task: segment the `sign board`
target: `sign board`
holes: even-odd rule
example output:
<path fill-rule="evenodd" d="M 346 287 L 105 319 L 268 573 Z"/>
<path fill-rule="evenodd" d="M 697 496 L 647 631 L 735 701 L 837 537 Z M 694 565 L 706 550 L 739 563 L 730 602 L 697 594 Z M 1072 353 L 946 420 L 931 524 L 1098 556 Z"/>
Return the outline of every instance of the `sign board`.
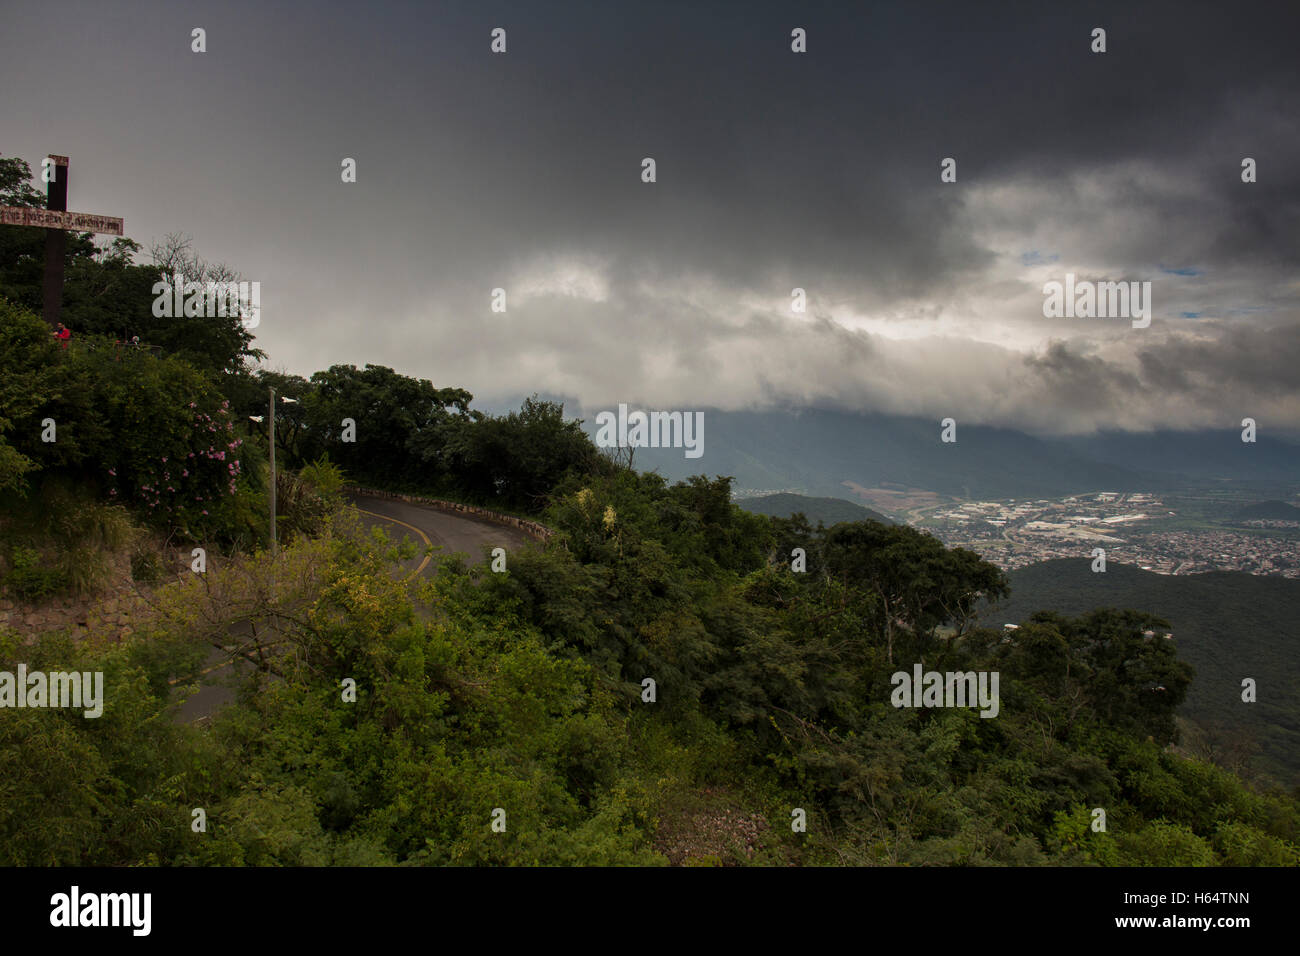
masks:
<path fill-rule="evenodd" d="M 0 225 L 32 226 L 81 232 L 109 234 L 119 236 L 124 235 L 124 220 L 120 218 L 31 207 L 0 206 Z"/>

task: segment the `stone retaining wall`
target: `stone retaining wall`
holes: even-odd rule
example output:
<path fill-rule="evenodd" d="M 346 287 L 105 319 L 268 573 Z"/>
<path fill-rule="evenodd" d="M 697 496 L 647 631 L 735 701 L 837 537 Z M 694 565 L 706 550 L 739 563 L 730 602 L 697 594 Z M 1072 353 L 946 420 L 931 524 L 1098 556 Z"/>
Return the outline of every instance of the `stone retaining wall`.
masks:
<path fill-rule="evenodd" d="M 548 542 L 555 531 L 535 521 L 504 514 L 480 507 L 439 499 L 348 485 L 344 490 L 352 493 L 430 506 L 446 512 L 470 515 L 480 519 L 518 529 L 541 543 Z"/>
<path fill-rule="evenodd" d="M 135 625 L 148 615 L 150 608 L 147 600 L 129 587 L 118 587 L 92 597 L 66 597 L 36 605 L 0 598 L 0 625 L 6 625 L 21 633 L 25 645 L 34 644 L 40 633 L 65 630 L 78 640 L 92 632 L 106 632 L 115 640 L 123 640 L 133 633 Z"/>
<path fill-rule="evenodd" d="M 153 597 L 157 589 L 173 578 L 166 572 L 157 586 L 137 585 L 132 579 L 128 555 L 122 553 L 111 557 L 105 586 L 93 594 L 79 595 L 63 595 L 37 603 L 24 601 L 12 594 L 0 592 L 0 627 L 9 626 L 21 635 L 23 644 L 31 646 L 44 632 L 67 631 L 78 641 L 93 632 L 120 641 L 128 637 L 152 615 Z M 188 568 L 189 551 L 168 551 L 171 569 Z"/>

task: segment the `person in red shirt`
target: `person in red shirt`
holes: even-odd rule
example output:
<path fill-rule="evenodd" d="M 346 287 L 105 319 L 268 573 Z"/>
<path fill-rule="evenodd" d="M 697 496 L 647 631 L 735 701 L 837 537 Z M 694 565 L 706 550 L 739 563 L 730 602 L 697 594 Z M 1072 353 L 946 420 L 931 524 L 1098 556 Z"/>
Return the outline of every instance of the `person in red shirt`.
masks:
<path fill-rule="evenodd" d="M 56 330 L 52 333 L 56 339 L 60 340 L 64 349 L 68 348 L 68 342 L 71 336 L 71 332 L 60 321 Z"/>

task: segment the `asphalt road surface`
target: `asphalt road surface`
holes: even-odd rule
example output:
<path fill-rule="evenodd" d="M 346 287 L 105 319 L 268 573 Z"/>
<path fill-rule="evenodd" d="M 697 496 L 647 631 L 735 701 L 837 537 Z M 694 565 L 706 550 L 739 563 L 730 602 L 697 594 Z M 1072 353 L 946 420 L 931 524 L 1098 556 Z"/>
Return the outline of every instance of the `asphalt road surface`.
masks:
<path fill-rule="evenodd" d="M 485 548 L 505 547 L 507 554 L 533 543 L 533 539 L 517 529 L 480 520 L 467 515 L 444 512 L 428 506 L 369 496 L 355 495 L 349 497 L 368 525 L 383 527 L 393 540 L 411 539 L 421 553 L 407 563 L 411 570 L 419 569 L 424 573 L 432 573 L 433 564 L 421 558 L 426 545 L 431 544 L 442 549 L 435 554 L 466 553 L 472 562 L 483 560 Z"/>
<path fill-rule="evenodd" d="M 485 548 L 504 547 L 508 554 L 534 543 L 532 538 L 517 529 L 460 514 L 445 512 L 429 506 L 363 495 L 353 495 L 349 498 L 367 525 L 382 527 L 394 541 L 411 540 L 416 546 L 416 555 L 403 563 L 409 570 L 428 575 L 434 573 L 436 565 L 425 552 L 429 545 L 435 546 L 435 555 L 465 552 L 472 563 L 486 558 Z M 224 652 L 214 648 L 208 658 L 199 690 L 181 705 L 173 718 L 179 723 L 192 723 L 209 717 L 235 697 L 229 681 L 232 667 L 251 669 L 252 665 L 245 663 L 230 665 Z M 232 627 L 232 633 L 247 632 L 248 624 Z"/>

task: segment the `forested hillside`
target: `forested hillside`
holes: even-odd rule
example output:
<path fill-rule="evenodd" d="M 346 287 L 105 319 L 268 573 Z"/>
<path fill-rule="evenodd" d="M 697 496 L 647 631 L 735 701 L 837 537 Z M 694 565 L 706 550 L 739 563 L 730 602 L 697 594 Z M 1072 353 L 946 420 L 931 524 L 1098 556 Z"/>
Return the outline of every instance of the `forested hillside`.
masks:
<path fill-rule="evenodd" d="M 1293 788 L 1300 784 L 1300 654 L 1294 625 L 1300 612 L 1300 581 L 1230 571 L 1178 576 L 1160 575 L 1126 565 L 1110 564 L 1104 574 L 1092 574 L 1088 559 L 1047 561 L 1011 573 L 1012 598 L 988 615 L 990 624 L 1016 620 L 1046 606 L 1071 615 L 1106 606 L 1143 607 L 1167 621 L 1180 657 L 1192 664 L 1198 674 L 1179 713 L 1193 722 L 1185 744 L 1240 770 L 1276 779 Z M 1242 701 L 1242 679 L 1253 678 L 1259 687 L 1257 701 L 1249 704 Z"/>
<path fill-rule="evenodd" d="M 0 589 L 7 601 L 43 602 L 96 593 L 122 553 L 152 612 L 131 634 L 47 632 L 29 641 L 0 623 L 0 670 L 103 672 L 103 716 L 66 708 L 0 707 L 0 865 L 738 864 L 935 865 L 1295 865 L 1300 859 L 1300 806 L 1295 796 L 1178 750 L 1179 707 L 1223 694 L 1224 667 L 1180 620 L 1174 643 L 1143 636 L 1177 611 L 1112 577 L 1097 610 L 1051 595 L 1007 606 L 1019 630 L 979 626 L 979 608 L 1008 597 L 1008 580 L 994 565 L 909 527 L 854 520 L 818 530 L 803 517 L 768 517 L 736 506 L 725 474 L 668 482 L 601 453 L 557 403 L 530 400 L 503 417 L 474 411 L 470 392 L 371 365 L 337 365 L 305 377 L 260 369 L 248 329 L 175 326 L 147 330 L 154 348 L 122 349 L 119 334 L 144 327 L 154 266 L 135 265 L 130 245 L 73 263 L 109 310 L 68 308 L 72 347 L 62 348 L 30 307 L 31 259 L 21 234 L 0 232 Z M 546 545 L 516 549 L 495 570 L 483 555 L 440 555 L 436 576 L 408 575 L 382 532 L 367 533 L 338 493 L 344 479 L 441 495 L 537 517 L 556 532 Z M 232 701 L 201 727 L 174 719 L 210 652 L 235 633 L 250 651 Z M 998 675 L 995 713 L 963 705 L 898 706 L 897 676 L 921 672 Z M 1296 711 L 1278 688 L 1290 620 L 1264 618 L 1234 647 L 1233 679 L 1246 649 L 1275 648 L 1258 662 L 1262 711 L 1280 724 Z M 276 414 L 279 553 L 269 550 L 267 414 Z M 167 566 L 162 549 L 204 547 L 205 568 Z M 268 409 L 268 388 L 293 401 Z"/>
<path fill-rule="evenodd" d="M 557 490 L 545 516 L 562 537 L 551 548 L 513 553 L 507 573 L 451 558 L 425 586 L 393 574 L 385 549 L 339 516 L 317 538 L 301 538 L 275 562 L 264 554 L 233 561 L 167 591 L 153 626 L 124 645 L 47 639 L 29 650 L 7 639 L 0 651 L 5 666 L 104 669 L 109 704 L 99 721 L 62 711 L 8 711 L 0 722 L 5 782 L 0 841 L 7 863 L 341 864 L 423 863 L 1294 864 L 1300 815 L 1293 797 L 1255 793 L 1229 772 L 1171 753 L 1175 711 L 1193 677 L 1169 644 L 1142 639 L 1152 620 L 1139 612 L 1104 611 L 1073 618 L 1044 613 L 1005 642 L 1000 631 L 965 630 L 959 638 L 935 637 L 938 622 L 967 619 L 980 595 L 1001 589 L 998 570 L 909 529 L 851 523 L 815 540 L 804 527 L 749 515 L 729 503 L 725 479 L 667 486 L 658 478 L 626 474 L 572 477 Z M 167 721 L 168 677 L 192 667 L 195 638 L 251 616 L 293 649 L 273 658 L 274 680 L 254 680 L 208 731 Z M 916 662 L 937 670 L 1000 671 L 1002 708 L 994 720 L 969 709 L 899 709 L 890 705 L 890 673 Z M 792 547 L 807 547 L 812 571 L 792 574 L 784 558 Z M 208 832 L 190 830 L 193 808 L 204 808 Z M 1106 831 L 1091 829 L 1097 808 L 1106 811 Z M 509 823 L 500 834 L 489 825 L 497 809 Z"/>

